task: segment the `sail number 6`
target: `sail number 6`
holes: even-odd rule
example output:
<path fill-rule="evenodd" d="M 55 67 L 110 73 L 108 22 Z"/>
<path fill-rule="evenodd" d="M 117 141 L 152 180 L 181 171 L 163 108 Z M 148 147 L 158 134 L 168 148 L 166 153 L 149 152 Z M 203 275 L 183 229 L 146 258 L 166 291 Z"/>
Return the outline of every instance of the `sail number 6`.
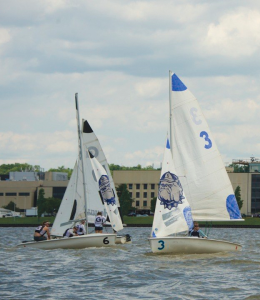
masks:
<path fill-rule="evenodd" d="M 103 240 L 103 242 L 105 245 L 109 244 L 108 236 L 107 238 L 106 236 Z"/>
<path fill-rule="evenodd" d="M 165 247 L 164 241 L 162 240 L 158 241 L 158 243 L 161 244 L 161 247 L 158 248 L 158 250 L 163 250 Z"/>
<path fill-rule="evenodd" d="M 200 137 L 204 137 L 204 139 L 207 143 L 208 141 L 208 144 L 204 146 L 204 148 L 209 149 L 212 147 L 212 143 L 208 136 L 208 133 L 206 131 L 202 131 L 200 134 Z"/>

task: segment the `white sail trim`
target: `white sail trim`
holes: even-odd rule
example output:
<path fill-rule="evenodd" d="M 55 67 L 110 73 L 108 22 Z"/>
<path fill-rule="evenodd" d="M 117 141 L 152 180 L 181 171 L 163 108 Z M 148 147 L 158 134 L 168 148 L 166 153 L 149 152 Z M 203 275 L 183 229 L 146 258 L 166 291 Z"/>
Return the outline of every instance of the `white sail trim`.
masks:
<path fill-rule="evenodd" d="M 177 89 L 171 89 L 171 128 L 172 154 L 177 173 L 181 176 L 182 185 L 189 199 L 194 220 L 224 220 L 237 219 L 241 218 L 240 213 L 234 195 L 233 189 L 214 139 L 204 116 L 195 97 L 182 83 L 174 73 L 173 75 L 177 81 Z M 178 84 L 183 85 L 184 88 L 178 89 Z"/>
<path fill-rule="evenodd" d="M 152 230 L 152 237 L 160 237 L 167 236 L 171 234 L 175 234 L 190 230 L 193 228 L 193 223 L 191 211 L 189 204 L 179 180 L 173 163 L 172 156 L 170 148 L 169 141 L 167 141 L 164 156 L 162 167 L 160 183 L 157 200 Z"/>
<path fill-rule="evenodd" d="M 108 176 L 105 169 L 103 167 L 98 161 L 95 157 L 90 158 L 95 173 L 101 194 L 102 195 L 105 207 L 110 220 L 111 226 L 115 231 L 119 231 L 123 229 L 123 225 L 122 222 L 117 205 L 115 198 L 115 195 L 110 185 L 109 177 Z"/>

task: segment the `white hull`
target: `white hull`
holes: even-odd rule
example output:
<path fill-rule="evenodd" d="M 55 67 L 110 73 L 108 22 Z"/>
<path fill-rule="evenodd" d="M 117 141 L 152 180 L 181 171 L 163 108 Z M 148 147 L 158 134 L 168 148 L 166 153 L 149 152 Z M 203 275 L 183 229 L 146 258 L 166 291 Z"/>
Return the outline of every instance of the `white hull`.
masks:
<path fill-rule="evenodd" d="M 116 234 L 87 234 L 89 235 L 77 236 L 69 238 L 61 238 L 43 241 L 37 242 L 34 241 L 30 242 L 25 242 L 18 245 L 15 247 L 20 247 L 24 248 L 27 247 L 48 250 L 61 248 L 62 249 L 81 249 L 91 247 L 104 247 L 115 246 L 116 242 Z"/>
<path fill-rule="evenodd" d="M 153 253 L 182 254 L 199 254 L 225 252 L 235 251 L 239 251 L 243 248 L 241 245 L 221 240 L 208 239 L 193 237 L 160 237 L 156 238 L 149 238 L 150 245 Z"/>

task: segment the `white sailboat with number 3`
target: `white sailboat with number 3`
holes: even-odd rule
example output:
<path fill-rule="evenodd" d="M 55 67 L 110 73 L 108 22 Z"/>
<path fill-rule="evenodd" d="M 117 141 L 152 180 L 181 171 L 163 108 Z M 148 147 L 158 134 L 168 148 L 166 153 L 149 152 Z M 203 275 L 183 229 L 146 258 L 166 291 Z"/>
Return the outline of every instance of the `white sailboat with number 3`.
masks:
<path fill-rule="evenodd" d="M 151 248 L 154 253 L 180 254 L 211 253 L 241 250 L 241 245 L 227 241 L 205 238 L 191 237 L 186 235 L 193 227 L 193 221 L 219 221 L 242 220 L 230 181 L 215 142 L 196 99 L 179 78 L 170 71 L 170 118 L 170 140 L 167 141 L 162 168 L 157 201 L 151 237 L 149 239 Z"/>

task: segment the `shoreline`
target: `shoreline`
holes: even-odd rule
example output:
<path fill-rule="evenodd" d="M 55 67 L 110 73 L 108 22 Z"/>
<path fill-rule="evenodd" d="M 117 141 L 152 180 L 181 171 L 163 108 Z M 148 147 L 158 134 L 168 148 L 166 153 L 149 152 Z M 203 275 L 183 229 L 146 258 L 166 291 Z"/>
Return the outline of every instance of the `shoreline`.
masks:
<path fill-rule="evenodd" d="M 209 227 L 212 228 L 260 228 L 260 225 L 213 225 Z M 0 224 L 0 227 L 37 227 L 38 224 Z M 133 227 L 150 227 L 151 229 L 152 225 L 150 224 L 129 224 L 124 227 L 124 228 Z M 93 227 L 94 229 L 94 225 L 90 224 L 89 227 Z M 199 226 L 202 227 L 206 227 L 203 225 Z M 111 227 L 109 226 L 103 226 L 106 227 Z M 52 224 L 49 226 L 52 227 Z"/>

